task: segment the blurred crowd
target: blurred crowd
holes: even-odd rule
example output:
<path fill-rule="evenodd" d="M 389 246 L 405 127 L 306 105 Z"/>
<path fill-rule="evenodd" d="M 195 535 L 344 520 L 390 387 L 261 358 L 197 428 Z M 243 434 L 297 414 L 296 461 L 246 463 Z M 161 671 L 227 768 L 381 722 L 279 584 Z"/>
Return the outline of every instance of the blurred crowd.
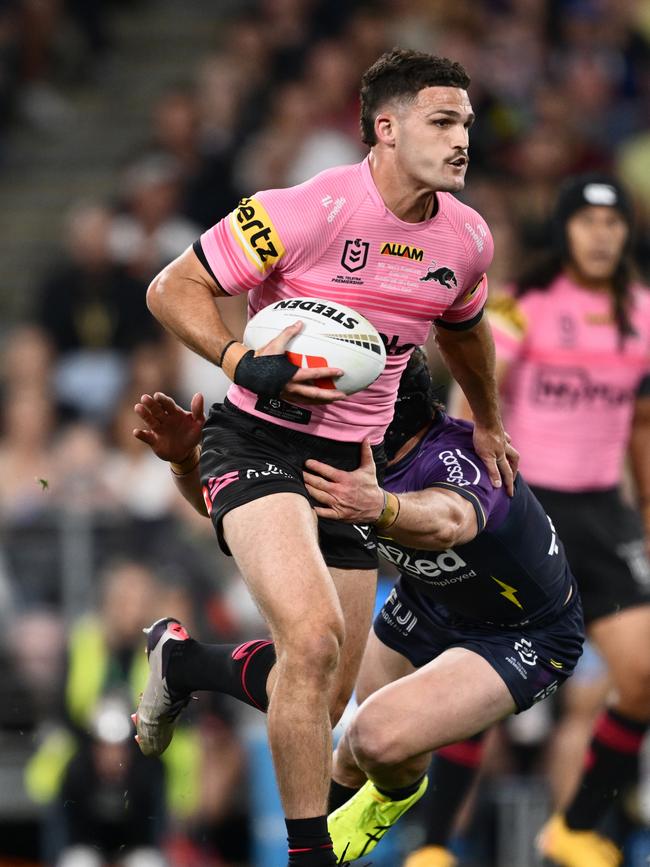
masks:
<path fill-rule="evenodd" d="M 194 391 L 203 391 L 209 403 L 222 397 L 226 386 L 217 371 L 165 337 L 145 307 L 145 291 L 152 276 L 234 206 L 241 195 L 260 189 L 292 185 L 332 165 L 358 161 L 365 153 L 358 134 L 358 87 L 361 74 L 384 50 L 398 44 L 452 57 L 464 64 L 473 79 L 469 92 L 478 119 L 471 133 L 469 183 L 462 197 L 484 215 L 493 231 L 496 251 L 489 284 L 500 288 L 548 241 L 548 212 L 562 178 L 577 171 L 604 168 L 615 171 L 633 193 L 638 223 L 634 249 L 641 274 L 650 278 L 650 0 L 376 0 L 255 0 L 241 2 L 215 32 L 214 49 L 152 103 L 149 138 L 128 154 L 115 179 L 115 198 L 79 201 L 64 216 L 65 248 L 33 287 L 30 318 L 11 329 L 2 345 L 0 455 L 0 650 L 5 676 L 0 687 L 0 766 L 20 756 L 27 801 L 39 809 L 0 810 L 0 855 L 88 865 L 88 846 L 98 863 L 160 864 L 162 845 L 172 864 L 247 864 L 247 807 L 241 787 L 246 762 L 232 706 L 204 700 L 194 703 L 176 750 L 164 764 L 140 759 L 126 713 L 142 683 L 143 627 L 162 614 L 175 613 L 205 640 L 236 640 L 255 621 L 230 562 L 218 554 L 209 522 L 199 519 L 177 495 L 165 466 L 133 437 L 133 405 L 143 393 L 164 390 L 186 406 Z M 102 93 L 101 67 L 112 51 L 111 19 L 117 0 L 0 0 L 0 155 L 8 125 L 27 122 L 37 130 L 65 116 L 65 88 L 81 78 Z M 494 744 L 494 771 L 540 771 L 554 719 L 539 709 Z M 605 688 L 595 667 L 582 696 L 586 730 L 570 734 L 557 768 L 579 752 Z M 241 298 L 223 302 L 223 312 L 235 334 L 242 332 L 245 310 Z M 156 0 L 143 0 L 128 13 L 155 17 Z M 75 51 L 63 61 L 57 46 L 73 29 Z M 128 851 L 110 850 L 118 838 Z M 33 835 L 36 814 L 42 833 Z"/>

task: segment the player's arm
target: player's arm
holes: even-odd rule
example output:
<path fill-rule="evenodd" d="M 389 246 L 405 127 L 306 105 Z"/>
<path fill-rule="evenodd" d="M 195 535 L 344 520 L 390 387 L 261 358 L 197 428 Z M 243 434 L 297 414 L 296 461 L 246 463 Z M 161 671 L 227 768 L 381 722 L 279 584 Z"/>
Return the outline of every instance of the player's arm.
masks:
<path fill-rule="evenodd" d="M 644 524 L 648 550 L 650 551 L 650 375 L 643 382 L 636 400 L 629 446 L 631 466 L 636 488 L 639 505 Z"/>
<path fill-rule="evenodd" d="M 474 421 L 471 408 L 467 399 L 464 393 L 457 383 L 453 381 L 447 402 L 447 411 L 451 417 Z M 512 364 L 511 360 L 500 357 L 497 351 L 495 366 L 495 374 L 498 392 L 502 393 L 503 385 L 507 377 Z"/>
<path fill-rule="evenodd" d="M 222 368 L 232 381 L 256 393 L 306 403 L 322 404 L 345 398 L 344 394 L 336 389 L 322 389 L 312 383 L 317 379 L 336 379 L 342 372 L 334 368 L 302 369 L 291 363 L 284 353 L 287 343 L 301 330 L 302 324 L 298 321 L 285 329 L 265 346 L 254 352 L 234 337 L 224 323 L 214 299 L 229 295 L 219 284 L 196 253 L 196 245 L 189 248 L 156 276 L 147 290 L 147 306 L 162 325 L 193 351 Z"/>
<path fill-rule="evenodd" d="M 223 351 L 228 343 L 236 339 L 225 325 L 214 300 L 227 295 L 199 259 L 194 249 L 189 246 L 185 251 L 162 270 L 152 281 L 147 292 L 147 306 L 156 319 L 190 349 L 216 365 L 220 364 Z M 248 349 L 241 344 L 231 346 L 224 359 L 223 369 L 232 380 L 238 362 Z"/>
<path fill-rule="evenodd" d="M 466 396 L 475 421 L 474 442 L 476 451 L 485 464 L 494 487 L 500 487 L 502 474 L 509 496 L 513 493 L 514 477 L 518 464 L 519 455 L 511 445 L 504 430 L 500 412 L 495 369 L 495 350 L 491 330 L 486 318 L 482 316 L 479 321 L 470 328 L 454 329 L 439 326 L 436 330 L 436 342 L 443 358 L 453 377 L 460 386 Z"/>
<path fill-rule="evenodd" d="M 198 393 L 194 395 L 189 413 L 184 410 L 170 397 L 160 392 L 153 395 L 143 394 L 140 402 L 135 405 L 134 410 L 146 427 L 134 429 L 133 433 L 135 437 L 146 443 L 159 458 L 170 463 L 171 475 L 178 490 L 200 515 L 207 517 L 208 514 L 202 493 L 199 464 L 201 434 L 205 420 L 203 409 L 203 396 Z"/>
<path fill-rule="evenodd" d="M 403 544 L 424 549 L 441 550 L 469 541 L 477 535 L 479 528 L 475 505 L 451 489 L 433 487 L 420 491 L 396 495 L 381 489 L 377 483 L 375 467 L 369 442 L 364 440 L 359 468 L 351 472 L 340 470 L 318 461 L 308 459 L 303 476 L 308 492 L 320 504 L 315 510 L 320 517 L 361 524 L 374 523 L 379 533 L 387 535 Z"/>

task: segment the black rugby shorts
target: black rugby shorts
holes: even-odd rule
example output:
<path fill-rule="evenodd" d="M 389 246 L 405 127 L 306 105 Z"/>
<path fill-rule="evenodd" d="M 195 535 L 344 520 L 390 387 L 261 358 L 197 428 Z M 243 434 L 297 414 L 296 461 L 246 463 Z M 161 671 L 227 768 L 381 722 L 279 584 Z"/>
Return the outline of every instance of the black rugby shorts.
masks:
<path fill-rule="evenodd" d="M 584 633 L 580 598 L 574 585 L 572 597 L 562 610 L 548 621 L 509 628 L 468 622 L 454 616 L 443 606 L 435 602 L 430 594 L 419 591 L 413 582 L 400 578 L 374 621 L 374 631 L 381 642 L 405 657 L 417 668 L 424 666 L 451 647 L 464 647 L 483 657 L 501 677 L 511 693 L 519 713 L 554 693 L 573 672 L 582 651 Z"/>
<path fill-rule="evenodd" d="M 222 550 L 230 555 L 223 533 L 223 517 L 229 511 L 248 502 L 275 493 L 290 492 L 302 495 L 315 505 L 304 486 L 302 474 L 306 460 L 312 458 L 344 470 L 357 469 L 360 461 L 360 444 L 341 442 L 289 429 L 243 412 L 225 399 L 225 403 L 213 405 L 203 430 L 202 453 L 200 466 L 204 497 Z M 371 525 L 357 525 L 319 518 L 318 523 L 320 549 L 327 565 L 345 569 L 376 569 L 378 560 L 375 528 Z M 382 445 L 372 447 L 380 484 L 383 477 L 386 461 Z"/>
<path fill-rule="evenodd" d="M 637 605 L 650 604 L 650 563 L 645 553 L 644 533 L 640 517 L 622 498 L 617 489 L 571 493 L 530 486 L 532 490 L 553 522 L 559 536 L 563 542 L 572 573 L 576 577 L 582 599 L 585 623 L 589 624 L 597 619 Z"/>

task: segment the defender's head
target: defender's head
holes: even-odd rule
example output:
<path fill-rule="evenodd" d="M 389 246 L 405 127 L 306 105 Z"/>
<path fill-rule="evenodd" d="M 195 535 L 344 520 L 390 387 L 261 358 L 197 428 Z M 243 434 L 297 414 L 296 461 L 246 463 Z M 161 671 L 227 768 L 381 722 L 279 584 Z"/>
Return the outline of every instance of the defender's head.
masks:
<path fill-rule="evenodd" d="M 415 348 L 401 377 L 395 407 L 394 416 L 385 434 L 384 445 L 387 456 L 390 461 L 405 442 L 417 433 L 437 416 L 443 406 L 435 397 L 434 388 L 426 356 L 422 349 Z"/>

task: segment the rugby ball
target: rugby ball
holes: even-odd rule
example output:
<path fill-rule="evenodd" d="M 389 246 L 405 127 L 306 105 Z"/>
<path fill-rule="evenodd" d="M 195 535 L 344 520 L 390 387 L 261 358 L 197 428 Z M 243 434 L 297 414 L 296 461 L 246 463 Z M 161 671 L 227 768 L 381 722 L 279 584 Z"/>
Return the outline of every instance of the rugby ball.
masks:
<path fill-rule="evenodd" d="M 337 303 L 309 297 L 296 297 L 274 302 L 256 313 L 249 321 L 244 333 L 244 344 L 256 350 L 262 348 L 289 325 L 299 320 L 303 323 L 302 331 L 289 342 L 286 353 L 293 363 L 303 368 L 336 367 L 345 373 L 336 380 L 316 380 L 316 384 L 324 388 L 336 388 L 347 394 L 358 392 L 373 383 L 383 371 L 386 360 L 385 347 L 377 330 L 367 319 L 352 308 Z"/>

